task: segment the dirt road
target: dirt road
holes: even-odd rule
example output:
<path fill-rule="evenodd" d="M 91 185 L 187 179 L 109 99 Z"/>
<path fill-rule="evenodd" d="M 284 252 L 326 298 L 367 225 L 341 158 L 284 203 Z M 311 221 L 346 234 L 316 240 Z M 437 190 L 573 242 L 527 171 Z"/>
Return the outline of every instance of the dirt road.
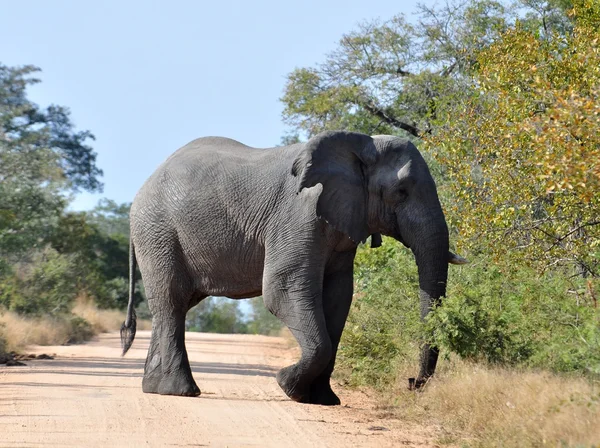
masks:
<path fill-rule="evenodd" d="M 285 339 L 245 335 L 220 335 L 187 333 L 187 345 L 194 376 L 203 393 L 195 399 L 145 394 L 141 392 L 141 376 L 150 333 L 141 331 L 137 335 L 134 345 L 125 358 L 120 358 L 120 345 L 117 333 L 103 334 L 95 341 L 82 345 L 30 348 L 29 353 L 56 353 L 56 359 L 27 361 L 27 367 L 0 367 L 0 447 L 60 446 L 93 447 L 240 446 L 274 447 L 341 447 L 434 446 L 432 432 L 384 418 L 367 396 L 358 392 L 339 391 L 344 405 L 332 408 L 300 404 L 290 401 L 278 387 L 274 378 L 277 369 L 290 363 L 295 354 Z"/>

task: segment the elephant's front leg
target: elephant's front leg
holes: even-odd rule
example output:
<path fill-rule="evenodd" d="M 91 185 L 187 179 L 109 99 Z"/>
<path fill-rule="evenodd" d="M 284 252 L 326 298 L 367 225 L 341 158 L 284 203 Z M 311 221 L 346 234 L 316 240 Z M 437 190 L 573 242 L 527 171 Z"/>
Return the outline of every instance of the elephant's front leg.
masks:
<path fill-rule="evenodd" d="M 323 306 L 327 329 L 332 346 L 332 351 L 330 361 L 324 370 L 312 383 L 310 389 L 310 402 L 323 405 L 340 405 L 340 400 L 331 388 L 330 381 L 335 364 L 338 347 L 352 301 L 353 291 L 353 264 L 355 251 L 335 254 L 330 263 L 331 267 L 325 274 L 323 286 Z"/>
<path fill-rule="evenodd" d="M 263 295 L 267 308 L 285 323 L 296 339 L 302 351 L 300 360 L 296 363 L 280 370 L 276 377 L 278 383 L 287 396 L 296 401 L 304 403 L 311 403 L 311 386 L 314 381 L 327 366 L 331 358 L 332 347 L 325 323 L 321 299 L 321 276 L 316 271 L 313 276 L 306 273 L 306 269 L 299 268 L 291 272 L 281 272 L 266 279 L 263 289 Z"/>

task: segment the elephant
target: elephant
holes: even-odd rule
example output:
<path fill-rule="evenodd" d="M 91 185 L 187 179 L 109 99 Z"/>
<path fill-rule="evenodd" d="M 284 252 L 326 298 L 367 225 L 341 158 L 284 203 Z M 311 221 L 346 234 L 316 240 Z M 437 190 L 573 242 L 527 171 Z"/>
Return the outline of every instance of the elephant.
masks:
<path fill-rule="evenodd" d="M 409 140 L 391 136 L 372 136 L 346 131 L 325 131 L 303 143 L 260 150 L 223 137 L 198 138 L 172 154 L 141 187 L 132 204 L 130 214 L 130 293 L 126 320 L 120 330 L 124 356 L 135 338 L 136 318 L 133 302 L 136 263 L 141 273 L 152 318 L 152 331 L 142 384 L 142 392 L 194 397 L 201 393 L 192 376 L 184 339 L 186 312 L 208 296 L 225 296 L 236 300 L 262 295 L 266 307 L 288 327 L 302 349 L 299 361 L 278 371 L 275 378 L 286 395 L 297 402 L 325 405 L 341 404 L 330 384 L 338 347 L 353 297 L 353 263 L 358 245 L 370 238 L 373 248 L 381 244 L 381 235 L 391 236 L 412 250 L 418 266 L 421 310 L 423 319 L 445 294 L 448 264 L 467 261 L 449 251 L 449 233 L 432 176 L 421 154 Z M 438 348 L 423 344 L 416 387 L 422 386 L 434 373 L 438 356 Z"/>

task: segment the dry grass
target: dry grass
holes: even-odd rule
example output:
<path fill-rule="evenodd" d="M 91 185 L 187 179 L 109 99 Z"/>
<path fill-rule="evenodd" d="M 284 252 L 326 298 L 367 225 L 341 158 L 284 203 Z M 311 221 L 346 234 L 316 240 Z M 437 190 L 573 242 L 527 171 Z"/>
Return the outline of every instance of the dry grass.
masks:
<path fill-rule="evenodd" d="M 100 309 L 90 300 L 84 297 L 79 297 L 72 310 L 72 313 L 86 320 L 92 327 L 95 333 L 99 333 L 115 331 L 119 330 L 126 317 L 124 312 L 117 310 L 112 310 Z M 146 320 L 137 319 L 137 330 L 151 330 L 151 322 Z"/>
<path fill-rule="evenodd" d="M 402 375 L 394 392 L 386 398 L 394 404 L 395 412 L 405 419 L 433 422 L 441 427 L 441 442 L 477 447 L 600 447 L 600 383 L 594 383 L 582 378 L 560 376 L 545 372 L 527 372 L 487 367 L 454 360 L 445 364 L 423 394 L 407 391 L 406 375 Z"/>
<path fill-rule="evenodd" d="M 73 319 L 68 316 L 32 318 L 25 317 L 12 312 L 3 312 L 0 316 L 0 339 L 4 340 L 6 351 L 19 351 L 30 345 L 61 345 L 71 342 L 83 342 L 94 334 L 119 330 L 125 318 L 125 313 L 120 311 L 98 309 L 92 301 L 83 297 L 78 299 L 72 311 L 73 315 L 77 316 L 85 320 L 89 325 Z M 136 327 L 140 330 L 147 330 L 151 328 L 151 322 L 144 320 L 138 319 Z"/>
<path fill-rule="evenodd" d="M 70 322 L 66 319 L 48 318 L 27 318 L 12 312 L 4 312 L 0 317 L 0 330 L 5 341 L 7 351 L 17 351 L 21 350 L 28 345 L 59 345 L 67 343 L 70 340 L 72 329 Z"/>
<path fill-rule="evenodd" d="M 106 310 L 98 309 L 93 302 L 83 298 L 79 298 L 72 309 L 72 313 L 86 320 L 92 327 L 95 333 L 100 333 L 119 330 L 121 325 L 125 319 L 125 315 L 122 311 L 114 310 Z"/>

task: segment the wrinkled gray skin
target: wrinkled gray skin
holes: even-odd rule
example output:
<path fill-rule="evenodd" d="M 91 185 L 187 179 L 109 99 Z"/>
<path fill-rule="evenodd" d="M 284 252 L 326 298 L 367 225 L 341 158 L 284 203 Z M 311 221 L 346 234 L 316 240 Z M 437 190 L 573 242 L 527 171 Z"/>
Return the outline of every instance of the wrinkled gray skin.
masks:
<path fill-rule="evenodd" d="M 242 299 L 262 294 L 267 308 L 288 326 L 302 349 L 300 361 L 277 372 L 277 383 L 292 400 L 329 406 L 341 403 L 329 385 L 338 347 L 353 295 L 353 262 L 358 244 L 372 234 L 376 245 L 382 234 L 391 236 L 412 249 L 418 263 L 422 317 L 445 292 L 448 264 L 455 256 L 449 252 L 448 231 L 432 177 L 423 158 L 413 144 L 403 139 L 384 136 L 374 137 L 348 132 L 323 132 L 303 144 L 259 150 L 229 139 L 212 137 L 197 139 L 171 155 L 144 184 L 131 206 L 131 269 L 138 262 L 153 318 L 152 335 L 142 384 L 143 392 L 189 396 L 201 394 L 191 374 L 184 341 L 184 324 L 187 311 L 209 295 Z M 422 385 L 434 372 L 438 355 L 436 348 L 424 346 L 417 386 Z M 130 298 L 128 317 L 122 329 L 125 354 L 135 334 L 135 316 Z"/>

